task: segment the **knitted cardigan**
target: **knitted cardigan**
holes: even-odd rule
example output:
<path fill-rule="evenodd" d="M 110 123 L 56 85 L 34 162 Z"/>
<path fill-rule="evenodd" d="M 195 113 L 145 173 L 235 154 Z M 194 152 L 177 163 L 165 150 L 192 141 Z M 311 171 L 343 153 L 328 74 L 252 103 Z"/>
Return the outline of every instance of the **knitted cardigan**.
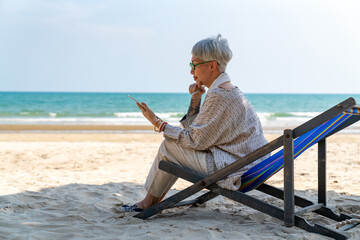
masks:
<path fill-rule="evenodd" d="M 167 140 L 174 141 L 181 146 L 187 148 L 191 148 L 195 150 L 208 152 L 206 157 L 207 163 L 208 173 L 211 174 L 242 158 L 248 154 L 268 143 L 264 137 L 262 127 L 258 117 L 253 107 L 249 102 L 241 91 L 237 87 L 230 89 L 225 89 L 218 87 L 208 92 L 198 114 L 194 115 L 190 117 L 186 116 L 181 120 L 182 128 L 166 125 L 164 129 L 164 136 Z M 238 190 L 241 184 L 241 175 L 250 168 L 267 157 L 267 155 L 216 183 L 221 187 L 231 190 Z"/>

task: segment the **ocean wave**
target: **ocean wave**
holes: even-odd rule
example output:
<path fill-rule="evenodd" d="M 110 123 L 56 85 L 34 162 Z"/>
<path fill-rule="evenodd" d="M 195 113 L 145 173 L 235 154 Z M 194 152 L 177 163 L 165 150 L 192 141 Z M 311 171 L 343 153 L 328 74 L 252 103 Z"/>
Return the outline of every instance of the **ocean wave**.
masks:
<path fill-rule="evenodd" d="M 53 118 L 49 117 L 47 118 L 0 118 L 0 124 L 7 125 L 17 124 L 20 125 L 32 125 L 32 124 L 36 125 L 40 124 L 41 125 L 146 125 L 150 124 L 148 120 L 144 117 L 140 118 Z M 168 122 L 177 126 L 180 119 L 168 118 L 170 119 L 163 119 Z"/>
<path fill-rule="evenodd" d="M 67 123 L 76 124 L 95 123 L 104 124 L 102 123 L 115 124 L 117 123 L 122 124 L 130 124 L 147 123 L 147 119 L 143 115 L 141 112 L 116 112 L 111 116 L 105 116 L 101 114 L 100 115 L 90 114 L 92 116 L 88 116 L 85 114 L 78 114 L 74 116 L 68 116 L 65 114 L 53 112 L 50 112 L 43 116 L 29 116 L 24 113 L 20 116 L 16 116 L 0 115 L 0 124 L 13 124 L 39 123 L 44 124 L 48 123 L 50 124 L 57 123 L 55 124 Z M 291 112 L 289 113 L 258 113 L 259 118 L 262 122 L 275 121 L 280 121 L 297 122 L 307 120 L 319 114 L 320 113 L 314 112 Z M 170 112 L 166 113 L 156 113 L 157 116 L 166 121 L 174 122 L 178 122 L 186 114 L 179 112 Z"/>
<path fill-rule="evenodd" d="M 144 117 L 142 113 L 140 112 L 115 112 L 113 115 L 118 118 L 142 118 Z M 181 119 L 185 114 L 186 113 L 174 112 L 169 112 L 167 113 L 156 113 L 157 116 L 161 118 L 169 119 L 173 118 L 177 118 Z"/>
<path fill-rule="evenodd" d="M 46 117 L 8 117 L 0 116 L 0 124 L 37 124 L 68 125 L 141 125 L 145 125 L 149 124 L 148 120 L 143 116 L 141 112 L 119 112 L 115 113 L 110 117 L 63 117 L 57 113 L 53 112 L 47 114 Z M 300 112 L 278 113 L 268 113 L 264 112 L 262 113 L 258 113 L 258 115 L 263 127 L 296 126 L 301 124 L 320 114 L 319 112 Z M 177 126 L 185 113 L 175 112 L 169 112 L 167 113 L 155 113 L 162 119 Z"/>
<path fill-rule="evenodd" d="M 144 117 L 139 117 L 131 118 L 133 117 L 123 118 L 66 118 L 49 117 L 45 118 L 0 118 L 0 124 L 3 125 L 151 125 L 148 120 Z M 279 117 L 271 119 L 265 118 L 260 117 L 261 124 L 265 131 L 269 131 L 269 129 L 280 129 L 293 128 L 311 119 L 311 117 Z M 162 118 L 170 124 L 174 126 L 179 126 L 179 120 L 182 118 Z M 354 124 L 351 128 L 353 129 L 355 128 L 360 129 L 360 122 Z"/>
<path fill-rule="evenodd" d="M 96 113 L 78 113 L 58 112 L 52 111 L 54 112 L 43 112 L 37 111 L 29 112 L 25 111 L 23 112 L 17 112 L 13 113 L 9 112 L 0 112 L 0 118 L 8 119 L 13 118 L 34 119 L 38 118 L 39 119 L 44 118 L 42 119 L 51 118 L 67 118 L 71 119 L 90 118 L 122 118 L 126 119 L 133 118 L 144 118 L 143 114 L 139 111 L 140 112 L 122 112 L 106 113 L 102 112 Z M 181 112 L 170 112 L 166 113 L 156 113 L 156 115 L 162 118 L 167 119 L 180 119 L 186 114 Z"/>
<path fill-rule="evenodd" d="M 68 118 L 72 119 L 91 118 L 108 118 L 127 119 L 131 119 L 144 118 L 143 114 L 139 111 L 133 112 L 112 112 L 114 113 L 103 112 L 91 113 L 93 112 L 85 113 L 76 113 L 62 112 L 50 111 L 52 112 L 34 111 L 30 112 L 26 111 L 16 113 L 4 112 L 0 112 L 0 118 L 45 118 Z M 321 113 L 319 112 L 259 112 L 258 115 L 260 119 L 272 120 L 288 118 L 311 118 Z M 169 112 L 157 113 L 155 114 L 161 118 L 168 119 L 180 119 L 187 113 L 181 112 Z"/>
<path fill-rule="evenodd" d="M 138 118 L 143 117 L 143 114 L 140 112 L 117 112 L 113 113 L 114 116 L 118 118 Z"/>
<path fill-rule="evenodd" d="M 282 120 L 286 119 L 290 119 L 290 118 L 294 120 L 298 119 L 299 120 L 305 119 L 309 119 L 314 117 L 320 114 L 320 112 L 280 112 L 270 113 L 264 112 L 262 113 L 258 113 L 258 115 L 260 119 L 269 120 L 273 120 L 282 119 Z"/>

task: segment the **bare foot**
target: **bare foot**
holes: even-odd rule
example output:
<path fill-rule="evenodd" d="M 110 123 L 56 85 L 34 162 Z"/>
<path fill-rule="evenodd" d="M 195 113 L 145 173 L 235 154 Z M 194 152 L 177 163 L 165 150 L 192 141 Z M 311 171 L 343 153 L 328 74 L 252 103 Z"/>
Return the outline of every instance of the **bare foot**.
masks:
<path fill-rule="evenodd" d="M 137 207 L 144 209 L 146 209 L 159 202 L 160 202 L 161 199 L 153 196 L 151 194 L 147 193 L 146 197 L 141 201 L 137 203 L 136 204 Z"/>

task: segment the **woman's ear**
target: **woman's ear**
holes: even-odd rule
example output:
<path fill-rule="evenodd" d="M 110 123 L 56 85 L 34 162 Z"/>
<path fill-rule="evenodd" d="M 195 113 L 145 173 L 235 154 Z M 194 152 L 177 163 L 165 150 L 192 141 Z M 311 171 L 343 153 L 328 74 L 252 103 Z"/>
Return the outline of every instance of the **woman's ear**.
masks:
<path fill-rule="evenodd" d="M 217 61 L 212 61 L 211 64 L 211 70 L 213 70 L 213 71 L 217 69 L 218 69 L 218 65 Z"/>

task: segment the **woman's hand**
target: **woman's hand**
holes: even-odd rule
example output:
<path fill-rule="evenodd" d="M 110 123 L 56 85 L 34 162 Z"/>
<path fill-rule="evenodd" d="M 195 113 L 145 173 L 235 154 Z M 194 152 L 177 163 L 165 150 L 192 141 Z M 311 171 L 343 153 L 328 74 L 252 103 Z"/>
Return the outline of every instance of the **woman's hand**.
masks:
<path fill-rule="evenodd" d="M 205 93 L 205 91 L 204 87 L 198 87 L 198 86 L 195 82 L 193 85 L 192 83 L 189 87 L 189 93 L 194 96 L 195 95 L 200 96 Z"/>
<path fill-rule="evenodd" d="M 142 112 L 143 115 L 154 125 L 155 125 L 159 118 L 155 115 L 153 111 L 143 102 L 140 104 L 136 103 L 139 108 Z"/>

